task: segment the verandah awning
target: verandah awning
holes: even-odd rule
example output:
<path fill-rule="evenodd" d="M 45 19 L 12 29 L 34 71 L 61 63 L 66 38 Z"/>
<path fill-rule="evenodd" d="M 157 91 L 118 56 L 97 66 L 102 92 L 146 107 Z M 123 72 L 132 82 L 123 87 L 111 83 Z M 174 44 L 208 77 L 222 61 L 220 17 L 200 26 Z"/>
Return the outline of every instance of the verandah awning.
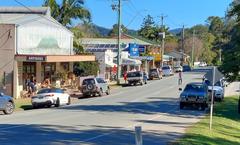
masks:
<path fill-rule="evenodd" d="M 122 58 L 122 63 L 120 64 L 125 65 L 136 65 L 134 66 L 140 65 L 143 63 L 139 60 L 128 58 Z"/>
<path fill-rule="evenodd" d="M 15 59 L 16 61 L 35 62 L 73 62 L 90 61 L 95 61 L 96 59 L 94 55 L 15 55 Z"/>

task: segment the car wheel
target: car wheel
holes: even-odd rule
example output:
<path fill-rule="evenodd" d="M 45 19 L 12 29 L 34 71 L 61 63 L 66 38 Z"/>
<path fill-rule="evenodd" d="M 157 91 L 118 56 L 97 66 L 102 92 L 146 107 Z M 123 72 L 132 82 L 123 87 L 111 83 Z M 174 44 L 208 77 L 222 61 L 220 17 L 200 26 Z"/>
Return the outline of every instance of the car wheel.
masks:
<path fill-rule="evenodd" d="M 108 88 L 106 92 L 106 95 L 110 95 L 110 88 Z"/>
<path fill-rule="evenodd" d="M 68 97 L 68 101 L 67 105 L 70 105 L 71 103 L 71 99 L 72 98 Z"/>
<path fill-rule="evenodd" d="M 141 87 L 143 84 L 142 80 L 140 83 Z"/>
<path fill-rule="evenodd" d="M 103 92 L 101 88 L 98 94 L 99 94 L 99 96 L 100 98 L 103 94 Z"/>
<path fill-rule="evenodd" d="M 201 110 L 204 111 L 205 110 L 206 104 L 202 104 L 201 106 Z"/>
<path fill-rule="evenodd" d="M 184 107 L 184 103 L 180 102 L 180 109 L 183 109 Z"/>
<path fill-rule="evenodd" d="M 33 109 L 37 109 L 39 106 L 36 104 L 34 104 L 32 105 Z"/>
<path fill-rule="evenodd" d="M 46 106 L 49 108 L 51 108 L 52 105 L 50 104 Z"/>
<path fill-rule="evenodd" d="M 14 104 L 11 102 L 7 102 L 5 109 L 3 110 L 4 114 L 9 114 L 13 113 L 14 109 Z"/>
<path fill-rule="evenodd" d="M 59 107 L 60 105 L 60 99 L 58 97 L 56 102 L 55 107 Z"/>

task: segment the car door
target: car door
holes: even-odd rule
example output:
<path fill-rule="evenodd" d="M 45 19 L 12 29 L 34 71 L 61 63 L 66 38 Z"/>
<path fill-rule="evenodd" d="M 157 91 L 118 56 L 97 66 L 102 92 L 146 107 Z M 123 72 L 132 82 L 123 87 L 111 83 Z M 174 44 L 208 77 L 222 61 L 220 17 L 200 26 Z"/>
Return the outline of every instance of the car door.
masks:
<path fill-rule="evenodd" d="M 104 79 L 100 78 L 99 77 L 101 85 L 104 93 L 105 92 L 106 92 L 108 88 L 107 85 L 107 84 Z"/>

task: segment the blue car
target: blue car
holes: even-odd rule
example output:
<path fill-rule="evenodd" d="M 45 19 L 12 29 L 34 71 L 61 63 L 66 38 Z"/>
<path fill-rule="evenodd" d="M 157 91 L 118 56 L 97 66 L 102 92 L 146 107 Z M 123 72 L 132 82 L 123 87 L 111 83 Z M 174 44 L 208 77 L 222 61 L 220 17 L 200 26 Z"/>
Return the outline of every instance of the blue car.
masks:
<path fill-rule="evenodd" d="M 13 113 L 13 112 L 15 108 L 14 102 L 12 97 L 5 95 L 2 93 L 0 93 L 0 111 L 3 111 L 5 115 L 6 114 L 10 114 Z"/>
<path fill-rule="evenodd" d="M 201 107 L 202 111 L 203 110 L 208 107 L 209 99 L 208 91 L 208 87 L 205 83 L 199 82 L 195 82 L 197 83 L 191 83 L 187 84 L 185 88 L 181 94 L 180 95 L 180 109 L 182 109 L 186 106 L 192 105 L 196 105 L 200 107 Z M 182 90 L 181 88 L 178 90 Z"/>

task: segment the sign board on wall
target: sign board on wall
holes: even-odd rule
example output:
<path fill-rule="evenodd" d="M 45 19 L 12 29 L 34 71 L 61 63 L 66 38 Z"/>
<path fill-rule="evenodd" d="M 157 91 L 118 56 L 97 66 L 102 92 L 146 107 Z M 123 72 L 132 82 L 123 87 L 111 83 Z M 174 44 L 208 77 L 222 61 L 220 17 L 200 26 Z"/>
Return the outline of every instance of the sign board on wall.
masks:
<path fill-rule="evenodd" d="M 46 61 L 46 56 L 27 56 L 26 61 L 31 61 L 29 62 L 33 61 L 31 62 L 37 62 L 37 61 L 41 62 Z"/>
<path fill-rule="evenodd" d="M 139 45 L 138 45 L 134 43 L 130 43 L 129 46 L 129 50 L 130 56 L 139 56 Z"/>

